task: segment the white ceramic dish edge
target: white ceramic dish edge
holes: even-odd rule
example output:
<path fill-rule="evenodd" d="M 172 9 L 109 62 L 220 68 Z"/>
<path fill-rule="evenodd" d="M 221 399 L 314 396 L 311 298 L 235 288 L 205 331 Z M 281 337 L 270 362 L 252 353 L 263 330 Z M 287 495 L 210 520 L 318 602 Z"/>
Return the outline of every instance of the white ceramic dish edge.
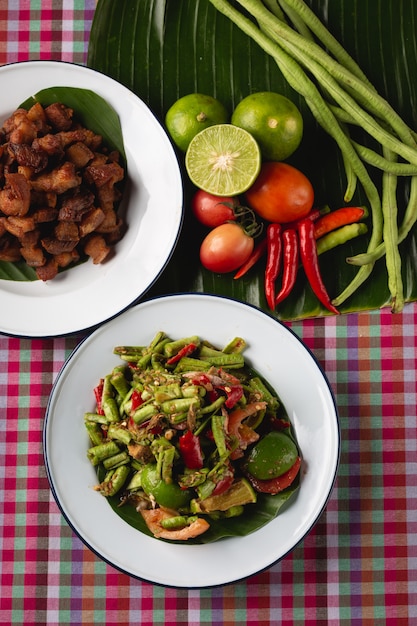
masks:
<path fill-rule="evenodd" d="M 115 80 L 87 67 L 56 61 L 31 61 L 2 66 L 0 70 L 0 125 L 22 102 L 42 89 L 55 86 L 64 86 L 90 89 L 105 99 L 119 113 L 124 139 L 128 168 L 128 184 L 123 204 L 130 203 L 127 215 L 128 229 L 124 237 L 116 246 L 115 253 L 109 261 L 96 266 L 88 262 L 64 272 L 51 282 L 36 282 L 0 280 L 2 307 L 0 318 L 0 331 L 11 336 L 46 337 L 64 335 L 91 328 L 115 316 L 143 296 L 165 268 L 177 243 L 183 220 L 183 198 L 182 181 L 176 155 L 163 128 L 145 104 L 133 93 Z"/>
<path fill-rule="evenodd" d="M 141 303 L 99 328 L 76 348 L 65 364 L 56 381 L 47 408 L 44 431 L 44 450 L 47 472 L 53 494 L 67 522 L 91 550 L 118 569 L 140 579 L 166 586 L 192 588 L 211 587 L 235 582 L 265 569 L 283 558 L 308 534 L 327 504 L 337 472 L 340 450 L 340 432 L 337 410 L 331 389 L 315 358 L 294 333 L 270 316 L 253 307 L 227 298 L 197 294 L 185 294 L 158 298 Z M 131 527 L 117 516 L 102 496 L 91 489 L 96 479 L 94 471 L 86 457 L 87 438 L 83 430 L 82 415 L 93 406 L 92 390 L 100 376 L 108 372 L 118 361 L 111 351 L 115 344 L 150 342 L 153 331 L 163 330 L 175 337 L 197 334 L 220 345 L 238 334 L 249 342 L 245 355 L 277 390 L 289 412 L 303 455 L 302 479 L 298 494 L 278 517 L 259 530 L 245 537 L 228 539 L 205 545 L 172 545 L 149 538 Z"/>

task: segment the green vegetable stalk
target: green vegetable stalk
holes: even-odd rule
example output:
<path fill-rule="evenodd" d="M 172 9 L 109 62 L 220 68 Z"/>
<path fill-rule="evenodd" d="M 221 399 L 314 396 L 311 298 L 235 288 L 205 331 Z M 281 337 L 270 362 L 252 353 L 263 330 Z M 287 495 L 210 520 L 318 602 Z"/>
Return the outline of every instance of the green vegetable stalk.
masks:
<path fill-rule="evenodd" d="M 397 247 L 417 220 L 417 209 L 409 204 L 402 224 L 397 229 L 394 224 L 397 213 L 396 200 L 391 192 L 396 176 L 411 176 L 412 195 L 415 195 L 415 180 L 417 161 L 416 135 L 366 78 L 360 68 L 302 0 L 236 0 L 245 12 L 225 0 L 209 0 L 213 5 L 233 22 L 275 60 L 283 75 L 293 89 L 303 96 L 317 122 L 335 141 L 341 151 L 346 170 L 347 184 L 346 196 L 350 199 L 353 195 L 356 181 L 360 182 L 367 197 L 371 211 L 372 227 L 367 253 L 348 261 L 359 266 L 358 274 L 332 302 L 336 307 L 349 298 L 371 274 L 376 260 L 385 254 L 393 312 L 400 311 L 404 303 L 401 282 L 401 258 Z M 352 124 L 361 128 L 381 146 L 382 155 L 350 139 L 348 127 Z M 383 190 L 378 190 L 367 169 L 368 164 L 383 170 Z"/>

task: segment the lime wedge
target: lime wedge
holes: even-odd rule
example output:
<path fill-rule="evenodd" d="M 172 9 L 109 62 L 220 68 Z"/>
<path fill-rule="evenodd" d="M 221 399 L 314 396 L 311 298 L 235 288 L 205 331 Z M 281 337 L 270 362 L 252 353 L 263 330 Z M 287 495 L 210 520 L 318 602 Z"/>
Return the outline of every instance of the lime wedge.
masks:
<path fill-rule="evenodd" d="M 254 182 L 259 173 L 261 165 L 261 155 L 259 145 L 248 131 L 230 124 L 219 124 L 207 128 L 198 133 L 189 144 L 186 154 L 185 163 L 187 172 L 194 185 L 209 193 L 220 196 L 233 196 L 245 192 Z"/>

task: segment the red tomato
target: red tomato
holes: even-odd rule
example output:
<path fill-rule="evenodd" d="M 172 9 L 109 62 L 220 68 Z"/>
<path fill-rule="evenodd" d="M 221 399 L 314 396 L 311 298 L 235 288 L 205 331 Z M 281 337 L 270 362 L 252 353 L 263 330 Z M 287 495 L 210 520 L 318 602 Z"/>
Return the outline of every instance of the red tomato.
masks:
<path fill-rule="evenodd" d="M 311 182 L 301 171 L 286 163 L 278 162 L 265 162 L 262 167 L 259 175 L 252 187 L 246 193 L 247 199 L 253 210 L 264 219 L 271 222 L 284 223 L 296 220 L 305 217 L 311 210 L 314 200 L 314 192 Z"/>
<path fill-rule="evenodd" d="M 200 248 L 200 259 L 203 266 L 209 270 L 218 273 L 225 273 L 230 272 L 238 268 L 248 259 L 252 252 L 254 247 L 254 242 L 253 238 L 246 234 L 242 227 L 235 223 L 226 223 L 218 226 L 209 232 L 203 241 Z"/>
<path fill-rule="evenodd" d="M 213 228 L 228 221 L 236 219 L 233 207 L 237 206 L 236 199 L 231 197 L 221 197 L 213 195 L 202 190 L 198 190 L 193 197 L 191 205 L 195 217 L 203 224 L 208 227 Z"/>

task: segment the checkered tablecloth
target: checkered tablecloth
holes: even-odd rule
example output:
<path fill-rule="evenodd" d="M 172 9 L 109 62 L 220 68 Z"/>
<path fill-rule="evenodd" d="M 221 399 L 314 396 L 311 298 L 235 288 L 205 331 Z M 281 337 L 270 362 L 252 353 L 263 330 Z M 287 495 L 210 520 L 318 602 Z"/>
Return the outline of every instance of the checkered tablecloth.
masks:
<path fill-rule="evenodd" d="M 46 624 L 155 625 L 299 625 L 417 625 L 417 362 L 417 305 L 410 304 L 397 316 L 387 310 L 293 323 L 292 328 L 312 350 L 326 372 L 339 408 L 342 437 L 341 463 L 337 481 L 327 508 L 312 531 L 288 557 L 268 570 L 239 583 L 213 589 L 176 590 L 138 581 L 110 567 L 89 551 L 64 521 L 50 492 L 43 461 L 42 440 L 43 417 L 53 382 L 66 357 L 84 335 L 53 339 L 20 339 L 0 335 L 0 624 Z M 95 0 L 0 0 L 0 64 L 42 58 L 85 63 L 89 32 L 95 5 Z"/>

